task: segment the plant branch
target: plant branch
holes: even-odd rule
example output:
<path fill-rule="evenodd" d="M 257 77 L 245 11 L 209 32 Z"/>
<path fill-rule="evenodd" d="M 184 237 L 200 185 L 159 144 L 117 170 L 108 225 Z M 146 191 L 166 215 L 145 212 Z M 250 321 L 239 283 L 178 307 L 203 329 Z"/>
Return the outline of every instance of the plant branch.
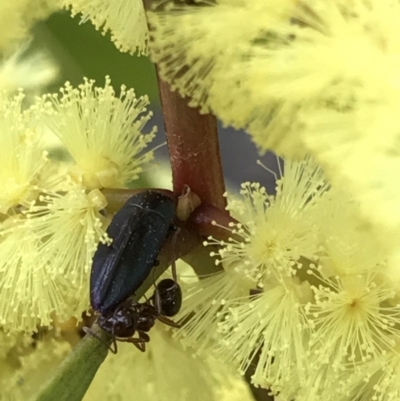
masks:
<path fill-rule="evenodd" d="M 219 240 L 227 240 L 233 236 L 230 228 L 229 228 L 232 223 L 237 223 L 237 221 L 231 217 L 227 211 L 216 208 L 212 206 L 205 205 L 201 205 L 192 213 L 188 221 L 189 226 L 193 228 L 198 234 L 204 237 L 212 236 Z"/>
<path fill-rule="evenodd" d="M 57 369 L 50 381 L 45 384 L 36 396 L 32 397 L 32 401 L 79 401 L 83 398 L 95 375 L 101 364 L 107 356 L 108 350 L 103 343 L 93 336 L 85 336 L 79 343 L 70 353 Z M 109 341 L 109 337 L 95 325 L 92 328 L 96 335 L 106 342 Z"/>
<path fill-rule="evenodd" d="M 226 200 L 223 195 L 225 191 L 218 140 L 217 125 L 215 116 L 208 114 L 202 116 L 196 108 L 189 107 L 187 99 L 183 99 L 178 93 L 171 91 L 168 84 L 158 78 L 160 94 L 173 178 L 173 190 L 175 194 L 181 194 L 186 184 L 192 191 L 198 195 L 203 203 L 225 210 Z"/>

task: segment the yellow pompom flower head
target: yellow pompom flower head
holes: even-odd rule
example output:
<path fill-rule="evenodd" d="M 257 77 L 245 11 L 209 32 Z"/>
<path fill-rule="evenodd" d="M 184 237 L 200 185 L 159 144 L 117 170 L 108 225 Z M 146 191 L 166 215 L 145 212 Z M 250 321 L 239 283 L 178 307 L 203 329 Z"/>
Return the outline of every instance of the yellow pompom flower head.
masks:
<path fill-rule="evenodd" d="M 41 206 L 33 206 L 18 218 L 10 217 L 7 221 L 9 227 L 1 232 L 0 252 L 3 261 L 0 271 L 0 282 L 3 288 L 0 298 L 0 324 L 8 331 L 22 330 L 27 332 L 36 330 L 38 325 L 47 326 L 51 323 L 54 312 L 63 320 L 73 316 L 80 318 L 82 311 L 88 308 L 88 273 L 93 255 L 99 241 L 106 241 L 105 232 L 105 219 L 99 212 L 107 205 L 104 196 L 97 190 L 86 195 L 82 189 L 69 191 L 66 195 L 39 196 Z"/>
<path fill-rule="evenodd" d="M 240 237 L 240 241 L 232 237 L 227 244 L 216 241 L 210 240 L 210 244 L 223 245 L 218 252 L 221 260 L 226 266 L 262 286 L 272 278 L 279 281 L 284 277 L 290 277 L 296 275 L 296 271 L 302 267 L 302 259 L 315 260 L 319 254 L 318 229 L 315 223 L 312 210 L 326 190 L 328 185 L 319 167 L 310 158 L 303 161 L 296 162 L 287 161 L 283 177 L 278 180 L 276 186 L 276 194 L 268 194 L 267 190 L 258 183 L 244 183 L 240 192 L 241 198 L 231 201 L 228 208 L 232 216 L 238 220 L 238 224 L 232 224 L 232 233 Z"/>
<path fill-rule="evenodd" d="M 73 88 L 68 82 L 61 90 L 61 96 L 55 94 L 44 96 L 39 105 L 45 109 L 49 115 L 43 120 L 53 133 L 58 136 L 71 155 L 76 164 L 70 168 L 70 173 L 77 182 L 81 182 L 87 188 L 91 189 L 107 187 L 112 188 L 122 188 L 130 181 L 137 179 L 143 165 L 152 159 L 152 152 L 142 152 L 155 136 L 155 128 L 148 135 L 141 134 L 141 130 L 152 115 L 151 112 L 143 115 L 149 102 L 146 96 L 137 99 L 133 90 L 122 86 L 118 98 L 107 76 L 104 88 L 94 87 L 94 80 L 87 80 L 77 88 Z"/>
<path fill-rule="evenodd" d="M 2 189 L 0 196 L 0 213 L 7 213 L 12 206 L 20 205 L 27 206 L 37 198 L 41 189 L 45 188 L 49 185 L 43 180 L 43 173 L 48 163 L 47 153 L 44 147 L 41 134 L 38 128 L 40 122 L 36 114 L 29 110 L 23 111 L 22 104 L 25 95 L 21 92 L 13 98 L 9 99 L 6 93 L 2 92 L 0 95 L 0 111 L 1 115 L 0 124 L 1 138 L 0 157 L 2 161 L 2 167 L 0 170 L 0 182 Z"/>
<path fill-rule="evenodd" d="M 304 322 L 304 312 L 298 310 L 299 298 L 304 304 L 311 292 L 307 286 L 303 286 L 296 276 L 302 268 L 303 264 L 318 259 L 321 251 L 318 236 L 318 230 L 313 217 L 313 211 L 328 187 L 320 169 L 310 158 L 300 162 L 286 162 L 284 176 L 277 181 L 276 194 L 269 194 L 266 189 L 257 184 L 246 183 L 242 185 L 241 196 L 230 201 L 228 208 L 238 222 L 232 223 L 229 229 L 232 235 L 227 242 L 209 238 L 205 245 L 220 245 L 219 251 L 211 256 L 218 256 L 216 263 L 222 263 L 224 271 L 214 276 L 188 286 L 181 313 L 184 317 L 196 312 L 185 325 L 182 331 L 176 334 L 184 344 L 193 346 L 201 352 L 213 341 L 224 339 L 226 347 L 222 345 L 218 354 L 234 353 L 236 348 L 231 344 L 242 344 L 243 356 L 223 357 L 231 361 L 236 360 L 243 365 L 241 372 L 245 371 L 251 361 L 252 349 L 257 347 L 246 335 L 251 335 L 254 322 L 260 322 L 257 310 L 255 300 L 249 308 L 249 296 L 256 288 L 261 289 L 268 286 L 262 301 L 265 308 L 266 302 L 275 305 L 281 302 L 280 307 L 290 309 L 298 322 Z M 249 322 L 240 327 L 249 327 L 249 334 L 237 330 L 237 337 L 232 342 L 220 326 L 233 306 L 254 312 L 247 314 Z M 290 333 L 286 339 L 280 335 L 280 324 L 269 324 L 269 330 L 276 330 L 272 336 L 280 337 L 284 343 L 297 336 Z M 262 328 L 271 318 L 279 316 L 275 314 L 266 320 L 262 320 Z M 240 317 L 244 320 L 244 315 L 240 313 Z M 231 333 L 233 337 L 236 331 Z"/>

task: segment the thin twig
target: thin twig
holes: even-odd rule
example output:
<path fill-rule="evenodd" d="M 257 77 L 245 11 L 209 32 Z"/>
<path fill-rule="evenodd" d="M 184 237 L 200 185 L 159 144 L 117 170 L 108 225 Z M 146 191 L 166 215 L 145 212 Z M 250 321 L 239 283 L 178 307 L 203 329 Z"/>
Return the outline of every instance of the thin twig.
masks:
<path fill-rule="evenodd" d="M 201 115 L 197 109 L 188 106 L 188 100 L 183 98 L 177 93 L 171 91 L 168 84 L 159 79 L 159 88 L 169 152 L 173 178 L 173 190 L 175 194 L 180 194 L 186 185 L 201 198 L 202 203 L 214 206 L 222 210 L 226 208 L 226 200 L 224 196 L 225 188 L 218 141 L 217 122 L 215 116 L 209 114 Z"/>

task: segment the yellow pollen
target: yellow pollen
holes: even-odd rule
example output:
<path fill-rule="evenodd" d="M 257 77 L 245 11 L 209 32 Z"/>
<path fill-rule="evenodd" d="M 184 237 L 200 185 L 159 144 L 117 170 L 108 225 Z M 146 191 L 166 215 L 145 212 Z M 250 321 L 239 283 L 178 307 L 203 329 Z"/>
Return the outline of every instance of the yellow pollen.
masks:
<path fill-rule="evenodd" d="M 265 256 L 270 257 L 275 253 L 277 246 L 275 242 L 273 241 L 266 241 L 265 246 Z"/>
<path fill-rule="evenodd" d="M 357 300 L 355 299 L 353 299 L 350 304 L 350 307 L 356 307 L 357 305 Z"/>

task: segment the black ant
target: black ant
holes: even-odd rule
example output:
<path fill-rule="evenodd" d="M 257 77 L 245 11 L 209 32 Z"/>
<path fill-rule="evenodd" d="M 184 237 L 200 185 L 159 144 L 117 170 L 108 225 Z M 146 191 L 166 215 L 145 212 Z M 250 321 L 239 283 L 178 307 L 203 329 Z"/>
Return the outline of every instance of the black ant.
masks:
<path fill-rule="evenodd" d="M 182 301 L 182 294 L 180 286 L 173 279 L 164 279 L 157 285 L 152 297 L 144 302 L 137 302 L 131 299 L 128 299 L 121 303 L 114 309 L 101 314 L 98 319 L 98 324 L 101 329 L 111 335 L 112 340 L 112 344 L 107 346 L 112 353 L 117 354 L 117 341 L 129 342 L 136 346 L 140 351 L 144 352 L 146 348 L 146 343 L 150 341 L 149 335 L 147 334 L 158 320 L 165 324 L 175 328 L 180 328 L 180 325 L 168 318 L 175 315 L 179 312 Z M 92 332 L 89 328 L 85 327 L 84 331 L 102 341 L 96 334 Z M 133 337 L 137 332 L 139 337 Z"/>

